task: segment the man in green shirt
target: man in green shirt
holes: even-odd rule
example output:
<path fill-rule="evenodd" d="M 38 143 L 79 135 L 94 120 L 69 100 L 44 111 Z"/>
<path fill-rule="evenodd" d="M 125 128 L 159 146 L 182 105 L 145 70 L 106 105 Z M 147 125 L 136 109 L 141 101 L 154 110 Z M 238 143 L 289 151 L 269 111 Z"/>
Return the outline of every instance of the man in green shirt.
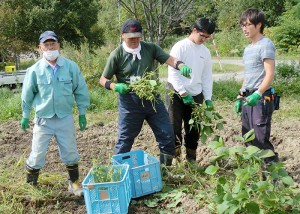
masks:
<path fill-rule="evenodd" d="M 118 139 L 114 153 L 119 154 L 129 152 L 131 149 L 135 139 L 141 130 L 144 120 L 146 120 L 153 131 L 159 146 L 160 152 L 160 159 L 161 163 L 168 166 L 171 165 L 173 157 L 175 151 L 174 136 L 173 130 L 165 106 L 159 98 L 154 110 L 150 101 L 142 100 L 133 92 L 128 92 L 128 84 L 135 82 L 142 77 L 145 73 L 155 70 L 155 60 L 162 64 L 165 63 L 177 69 L 182 75 L 189 76 L 191 69 L 182 62 L 171 56 L 165 52 L 156 44 L 141 41 L 142 33 L 142 26 L 136 19 L 128 19 L 123 25 L 121 30 L 122 32 L 123 43 L 112 52 L 109 57 L 101 77 L 99 81 L 102 86 L 109 90 L 113 90 L 119 93 L 119 106 Z M 110 81 L 115 74 L 118 83 Z"/>

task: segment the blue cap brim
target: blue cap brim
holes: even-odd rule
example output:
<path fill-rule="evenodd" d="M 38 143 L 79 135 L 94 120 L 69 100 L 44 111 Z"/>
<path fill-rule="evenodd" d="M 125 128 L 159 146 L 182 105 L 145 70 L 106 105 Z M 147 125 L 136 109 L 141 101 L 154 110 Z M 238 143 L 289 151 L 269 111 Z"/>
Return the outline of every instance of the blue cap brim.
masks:
<path fill-rule="evenodd" d="M 47 36 L 49 37 L 42 38 L 40 41 L 40 43 L 43 43 L 47 40 L 53 40 L 58 41 L 58 39 L 56 37 L 52 36 Z"/>

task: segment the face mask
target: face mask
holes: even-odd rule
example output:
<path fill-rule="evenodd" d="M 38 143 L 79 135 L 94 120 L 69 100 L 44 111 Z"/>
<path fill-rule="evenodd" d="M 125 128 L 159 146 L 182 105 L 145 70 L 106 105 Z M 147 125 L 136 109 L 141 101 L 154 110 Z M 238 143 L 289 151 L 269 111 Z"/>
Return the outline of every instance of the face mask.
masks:
<path fill-rule="evenodd" d="M 50 51 L 45 51 L 44 50 L 43 55 L 47 60 L 51 61 L 54 61 L 59 55 L 59 51 L 57 50 L 48 50 Z"/>

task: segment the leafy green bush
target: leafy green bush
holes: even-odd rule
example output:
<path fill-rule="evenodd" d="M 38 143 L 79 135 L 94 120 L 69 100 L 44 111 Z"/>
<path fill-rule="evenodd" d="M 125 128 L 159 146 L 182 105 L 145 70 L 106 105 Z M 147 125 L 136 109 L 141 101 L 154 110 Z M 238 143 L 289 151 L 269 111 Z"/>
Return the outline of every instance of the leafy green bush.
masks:
<path fill-rule="evenodd" d="M 273 85 L 275 89 L 278 94 L 286 96 L 289 95 L 299 95 L 300 87 L 299 83 L 300 79 L 300 64 L 295 62 L 296 61 L 292 61 L 290 62 L 292 63 L 288 64 L 281 63 L 276 66 L 276 71 L 274 80 Z"/>
<path fill-rule="evenodd" d="M 300 36 L 299 38 L 300 32 L 300 4 L 298 0 L 298 3 L 289 10 L 286 11 L 283 16 L 280 17 L 280 25 L 276 27 L 271 28 L 270 30 L 271 32 L 270 37 L 273 41 L 274 42 L 276 47 L 279 52 L 287 53 L 299 53 L 300 51 Z"/>
<path fill-rule="evenodd" d="M 212 150 L 215 155 L 210 157 L 211 165 L 199 168 L 196 164 L 178 162 L 173 168 L 169 168 L 168 177 L 163 177 L 166 182 L 161 193 L 156 193 L 154 198 L 145 200 L 145 204 L 150 207 L 156 207 L 164 201 L 167 205 L 168 209 L 172 208 L 176 208 L 181 201 L 182 195 L 192 194 L 192 197 L 196 200 L 200 207 L 207 207 L 211 213 L 226 214 L 232 214 L 237 213 L 241 214 L 256 213 L 276 214 L 299 213 L 300 201 L 300 193 L 292 178 L 288 174 L 284 167 L 284 163 L 271 163 L 265 164 L 264 159 L 274 156 L 273 150 L 262 150 L 254 146 L 239 146 L 227 147 L 222 137 L 215 137 L 215 139 L 208 144 L 208 148 Z M 254 129 L 242 136 L 234 136 L 244 143 L 250 143 L 254 138 Z"/>
<path fill-rule="evenodd" d="M 241 87 L 242 83 L 233 79 L 231 80 L 227 80 L 214 82 L 213 85 L 213 99 L 228 100 L 233 100 L 237 97 L 239 90 Z"/>
<path fill-rule="evenodd" d="M 215 42 L 219 53 L 222 58 L 222 56 L 233 57 L 238 57 L 242 56 L 244 48 L 248 43 L 243 34 L 241 30 L 233 31 L 235 30 L 229 31 L 224 31 L 226 30 L 223 31 L 215 34 Z M 210 50 L 212 51 L 211 47 Z"/>
<path fill-rule="evenodd" d="M 88 109 L 88 111 L 96 112 L 100 112 L 103 110 L 107 110 L 116 109 L 117 107 L 117 93 L 113 91 L 105 89 L 99 86 L 98 87 L 90 89 L 89 92 L 91 103 Z"/>
<path fill-rule="evenodd" d="M 276 73 L 277 77 L 282 78 L 288 78 L 299 77 L 300 75 L 300 64 L 294 61 L 291 61 L 290 64 L 284 63 L 279 63 L 276 67 Z"/>
<path fill-rule="evenodd" d="M 31 60 L 25 60 L 21 61 L 19 69 L 21 70 L 25 70 L 31 66 L 37 61 L 33 59 L 29 59 Z"/>
<path fill-rule="evenodd" d="M 271 150 L 262 150 L 254 146 L 227 148 L 221 136 L 218 140 L 213 141 L 209 144 L 209 148 L 213 149 L 215 155 L 209 159 L 215 164 L 207 167 L 205 173 L 210 176 L 202 197 L 208 204 L 208 208 L 214 213 L 299 213 L 300 194 L 294 185 L 293 179 L 288 174 L 284 168 L 284 163 L 273 163 L 265 165 L 263 159 L 275 155 Z M 243 143 L 250 142 L 254 139 L 254 131 L 252 130 L 241 138 Z"/>
<path fill-rule="evenodd" d="M 72 60 L 76 62 L 79 66 L 84 76 L 89 88 L 94 87 L 98 87 L 99 85 L 99 79 L 101 75 L 107 60 L 109 54 L 114 47 L 107 46 L 107 47 L 103 49 L 99 49 L 91 50 L 88 45 L 87 43 L 81 44 L 80 49 L 76 51 L 75 47 L 68 43 L 64 43 L 62 54 L 63 55 Z"/>

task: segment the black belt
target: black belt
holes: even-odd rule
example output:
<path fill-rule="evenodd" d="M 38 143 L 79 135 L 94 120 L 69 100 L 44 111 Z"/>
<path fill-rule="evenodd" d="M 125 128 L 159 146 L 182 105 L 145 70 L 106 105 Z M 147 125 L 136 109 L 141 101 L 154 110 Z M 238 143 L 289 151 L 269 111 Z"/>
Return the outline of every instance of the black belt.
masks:
<path fill-rule="evenodd" d="M 244 96 L 248 96 L 252 94 L 259 89 L 246 89 L 244 93 Z"/>
<path fill-rule="evenodd" d="M 244 93 L 243 91 L 243 96 L 248 96 L 252 94 L 259 89 L 246 89 Z M 267 90 L 261 95 L 264 96 L 270 96 L 271 94 L 271 88 Z"/>

